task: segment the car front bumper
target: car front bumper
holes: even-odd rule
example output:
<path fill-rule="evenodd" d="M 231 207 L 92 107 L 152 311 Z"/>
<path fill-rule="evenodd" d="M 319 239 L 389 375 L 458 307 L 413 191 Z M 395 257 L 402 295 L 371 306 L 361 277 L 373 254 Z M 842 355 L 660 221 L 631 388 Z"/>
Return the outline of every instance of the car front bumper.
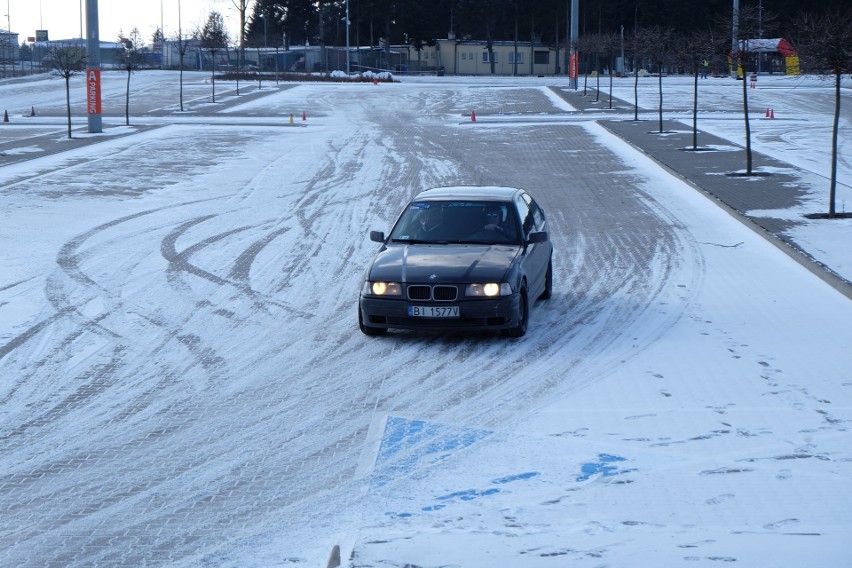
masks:
<path fill-rule="evenodd" d="M 359 302 L 363 324 L 369 327 L 380 328 L 462 330 L 500 330 L 518 327 L 519 295 L 515 294 L 495 299 L 477 298 L 447 303 L 447 305 L 459 306 L 459 318 L 435 318 L 413 317 L 408 314 L 408 306 L 441 306 L 445 303 L 427 302 L 419 302 L 402 299 L 391 299 L 361 296 Z"/>

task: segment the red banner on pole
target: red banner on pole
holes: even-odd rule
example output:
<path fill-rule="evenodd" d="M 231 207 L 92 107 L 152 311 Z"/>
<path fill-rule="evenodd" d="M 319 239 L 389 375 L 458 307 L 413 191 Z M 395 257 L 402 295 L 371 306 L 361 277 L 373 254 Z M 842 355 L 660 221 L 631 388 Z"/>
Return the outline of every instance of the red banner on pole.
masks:
<path fill-rule="evenodd" d="M 579 55 L 576 51 L 572 51 L 570 55 L 569 68 L 569 78 L 574 79 L 579 78 Z"/>
<path fill-rule="evenodd" d="M 100 69 L 87 69 L 86 72 L 87 98 L 87 110 L 88 114 L 92 114 L 101 115 L 101 110 L 100 74 Z"/>

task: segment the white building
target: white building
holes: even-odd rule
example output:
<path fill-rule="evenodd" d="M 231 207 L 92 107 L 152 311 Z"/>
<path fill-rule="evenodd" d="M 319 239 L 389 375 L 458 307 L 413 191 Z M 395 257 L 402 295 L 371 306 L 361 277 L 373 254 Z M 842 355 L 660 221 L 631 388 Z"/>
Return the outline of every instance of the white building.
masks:
<path fill-rule="evenodd" d="M 395 46 L 394 51 L 407 50 L 408 68 L 414 70 L 419 69 L 424 71 L 442 69 L 447 75 L 492 75 L 491 59 L 493 58 L 495 75 L 553 75 L 558 72 L 565 73 L 563 61 L 566 54 L 566 49 L 557 50 L 553 47 L 533 42 L 496 41 L 492 43 L 491 52 L 487 48 L 487 42 L 483 40 L 460 40 L 450 38 L 437 40 L 435 46 L 425 46 L 419 53 L 412 48 Z"/>
<path fill-rule="evenodd" d="M 19 34 L 5 30 L 0 30 L 0 59 L 7 62 L 19 60 Z"/>

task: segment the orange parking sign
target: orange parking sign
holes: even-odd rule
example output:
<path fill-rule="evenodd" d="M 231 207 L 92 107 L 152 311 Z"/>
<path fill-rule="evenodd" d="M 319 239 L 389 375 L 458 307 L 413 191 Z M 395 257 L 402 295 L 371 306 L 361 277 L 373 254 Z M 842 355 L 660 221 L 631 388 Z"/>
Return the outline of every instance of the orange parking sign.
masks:
<path fill-rule="evenodd" d="M 100 69 L 87 69 L 86 72 L 87 98 L 87 110 L 88 114 L 92 114 L 101 115 L 101 110 L 100 76 Z"/>
<path fill-rule="evenodd" d="M 579 76 L 579 54 L 575 51 L 570 52 L 569 67 L 569 78 L 573 79 L 577 79 Z"/>

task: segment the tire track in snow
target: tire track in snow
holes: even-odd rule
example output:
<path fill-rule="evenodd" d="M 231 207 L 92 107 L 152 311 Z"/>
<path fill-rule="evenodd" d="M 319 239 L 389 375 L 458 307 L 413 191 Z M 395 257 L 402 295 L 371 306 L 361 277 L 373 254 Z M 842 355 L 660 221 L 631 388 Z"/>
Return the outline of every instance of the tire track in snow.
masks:
<path fill-rule="evenodd" d="M 671 296 L 674 275 L 690 274 L 688 246 L 636 192 L 631 175 L 618 174 L 621 164 L 579 130 L 478 130 L 437 124 L 434 117 L 416 119 L 417 106 L 406 100 L 404 112 L 376 116 L 379 134 L 342 136 L 325 162 L 312 165 L 301 189 L 273 196 L 260 186 L 241 196 L 242 215 L 224 207 L 170 223 L 170 235 L 157 243 L 163 258 L 173 262 L 149 278 L 157 306 L 132 307 L 156 330 L 153 361 L 115 378 L 132 382 L 106 415 L 123 423 L 96 433 L 94 420 L 83 423 L 80 440 L 31 466 L 25 492 L 34 499 L 7 516 L 0 527 L 14 531 L 16 545 L 4 557 L 12 563 L 36 549 L 44 560 L 66 565 L 143 564 L 167 549 L 167 563 L 220 563 L 219 548 L 240 540 L 251 545 L 323 525 L 329 512 L 357 508 L 363 481 L 353 479 L 374 413 L 408 416 L 462 426 L 507 428 L 553 394 L 580 388 L 653 337 L 634 338 L 629 327 Z M 362 269 L 376 247 L 364 234 L 376 220 L 389 222 L 420 183 L 464 182 L 527 186 L 546 205 L 559 249 L 556 298 L 535 306 L 530 334 L 519 341 L 480 335 L 394 333 L 374 341 L 358 333 L 354 310 Z M 213 382 L 195 357 L 185 357 L 177 336 L 224 359 L 224 371 Z M 267 217 L 272 206 L 282 212 L 300 211 L 293 224 L 268 227 L 245 220 L 257 209 Z M 256 300 L 285 296 L 290 305 L 307 306 L 302 315 L 259 309 Z M 65 508 L 50 519 L 51 530 L 39 531 L 49 501 Z M 590 178 L 590 171 L 613 171 L 618 184 Z M 181 282 L 162 282 L 171 265 Z M 347 106 L 344 93 L 327 99 Z M 57 440 L 28 435 L 46 446 Z M 577 161 L 566 161 L 565 148 L 575 153 Z M 656 316 L 663 327 L 672 314 Z M 216 315 L 226 309 L 235 317 Z"/>
<path fill-rule="evenodd" d="M 625 207 L 623 227 L 608 232 L 601 216 L 578 216 L 574 209 L 584 210 L 585 205 L 571 203 L 570 199 L 588 199 L 572 192 L 564 195 L 543 177 L 529 176 L 531 169 L 516 170 L 510 154 L 523 153 L 520 160 L 543 172 L 564 171 L 558 160 L 563 149 L 544 142 L 556 137 L 572 147 L 570 134 L 554 134 L 552 127 L 537 127 L 535 133 L 523 128 L 509 130 L 516 144 L 508 147 L 500 143 L 506 132 L 458 134 L 465 141 L 457 145 L 468 155 L 478 156 L 481 166 L 476 173 L 487 172 L 488 178 L 460 182 L 525 186 L 546 205 L 553 225 L 563 210 L 572 212 L 562 230 L 576 233 L 567 239 L 554 225 L 556 293 L 554 299 L 533 306 L 531 336 L 517 342 L 493 342 L 447 337 L 439 364 L 424 371 L 418 384 L 425 387 L 432 377 L 452 375 L 454 382 L 465 386 L 454 391 L 450 385 L 431 385 L 435 388 L 450 388 L 445 394 L 432 389 L 429 400 L 447 400 L 447 404 L 435 403 L 441 412 L 423 414 L 435 418 L 456 404 L 473 408 L 453 414 L 464 415 L 464 424 L 499 424 L 525 407 L 535 407 L 537 400 L 545 400 L 552 389 L 580 388 L 587 381 L 604 377 L 607 367 L 637 349 L 630 343 L 602 359 L 615 342 L 624 342 L 623 330 L 641 318 L 668 289 L 683 251 L 696 249 L 670 230 L 669 219 L 660 219 L 658 213 L 639 202 L 633 204 L 636 194 L 610 196 L 620 202 L 607 207 L 612 212 Z M 526 358 L 545 358 L 545 362 L 531 363 L 543 373 L 506 374 L 507 364 L 510 369 Z M 588 180 L 592 199 L 606 198 L 611 180 Z M 446 156 L 445 140 L 433 139 L 433 145 L 418 148 L 418 152 Z M 588 168 L 592 172 L 621 169 L 617 160 Z M 571 273 L 562 267 L 562 254 L 572 258 L 577 270 Z M 606 150 L 579 146 L 577 152 L 606 155 Z M 419 340 L 418 350 L 435 351 L 432 340 Z M 586 232 L 593 234 L 584 247 L 574 247 Z M 660 324 L 664 329 L 672 325 L 679 315 L 674 314 Z M 631 188 L 635 181 L 624 175 L 625 188 Z M 412 362 L 430 357 L 412 353 Z M 575 136 L 581 145 L 586 138 L 582 133 Z M 464 164 L 460 162 L 458 172 L 464 172 Z"/>

